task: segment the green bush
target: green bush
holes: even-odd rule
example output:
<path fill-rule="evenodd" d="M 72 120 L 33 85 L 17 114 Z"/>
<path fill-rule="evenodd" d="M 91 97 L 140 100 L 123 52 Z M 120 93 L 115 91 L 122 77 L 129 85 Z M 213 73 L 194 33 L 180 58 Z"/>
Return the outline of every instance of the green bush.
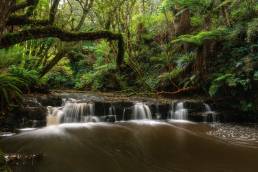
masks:
<path fill-rule="evenodd" d="M 19 46 L 14 46 L 14 47 L 7 49 L 0 49 L 0 69 L 3 68 L 7 68 L 11 65 L 18 64 L 22 62 L 21 58 L 23 51 L 21 47 Z"/>
<path fill-rule="evenodd" d="M 76 82 L 75 87 L 78 89 L 88 88 L 92 88 L 94 90 L 98 90 L 103 89 L 107 84 L 108 86 L 108 77 L 105 76 L 108 74 L 112 74 L 111 70 L 112 71 L 114 71 L 116 69 L 116 65 L 113 63 L 109 63 L 111 64 L 107 64 L 100 66 L 95 66 L 93 71 L 89 73 L 87 73 L 81 76 Z"/>
<path fill-rule="evenodd" d="M 44 78 L 44 80 L 46 80 L 49 86 L 55 88 L 69 87 L 73 87 L 74 85 L 73 72 L 69 64 L 69 60 L 65 59 L 64 59 L 58 63 Z"/>
<path fill-rule="evenodd" d="M 203 44 L 205 40 L 212 40 L 217 39 L 215 40 L 223 39 L 226 34 L 227 34 L 227 30 L 223 28 L 218 28 L 218 29 L 210 31 L 202 31 L 194 35 L 184 35 L 180 36 L 176 39 L 171 42 L 172 44 L 179 43 L 188 43 L 193 44 L 199 46 Z"/>
<path fill-rule="evenodd" d="M 35 85 L 39 82 L 38 80 L 39 76 L 38 78 L 38 72 L 35 70 L 28 70 L 24 68 L 15 66 L 11 66 L 9 69 L 9 73 L 13 76 L 19 78 L 25 82 L 26 82 L 27 85 L 32 86 L 30 85 Z"/>
<path fill-rule="evenodd" d="M 212 81 L 212 83 L 209 89 L 209 92 L 210 96 L 216 96 L 214 95 L 218 94 L 220 88 L 226 87 L 233 88 L 237 88 L 239 86 L 241 87 L 241 91 L 247 91 L 250 87 L 250 83 L 249 79 L 246 78 L 244 79 L 238 77 L 233 74 L 223 74 L 221 75 L 220 75 Z"/>
<path fill-rule="evenodd" d="M 22 92 L 21 89 L 22 88 L 25 86 L 26 86 L 26 82 L 16 77 L 9 74 L 3 73 L 1 74 L 0 75 L 0 103 L 1 107 L 0 108 L 0 113 L 2 110 L 2 112 L 9 109 L 9 107 L 15 103 L 18 103 L 21 99 Z"/>

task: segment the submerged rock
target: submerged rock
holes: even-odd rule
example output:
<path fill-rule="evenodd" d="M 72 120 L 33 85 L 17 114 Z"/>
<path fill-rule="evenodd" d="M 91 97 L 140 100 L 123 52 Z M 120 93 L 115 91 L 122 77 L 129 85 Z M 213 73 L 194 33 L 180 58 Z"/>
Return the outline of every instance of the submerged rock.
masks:
<path fill-rule="evenodd" d="M 5 158 L 7 165 L 13 166 L 17 166 L 31 164 L 32 166 L 35 162 L 39 162 L 43 158 L 43 154 L 40 153 L 36 154 L 18 154 L 14 153 L 16 154 L 9 154 L 5 155 Z"/>

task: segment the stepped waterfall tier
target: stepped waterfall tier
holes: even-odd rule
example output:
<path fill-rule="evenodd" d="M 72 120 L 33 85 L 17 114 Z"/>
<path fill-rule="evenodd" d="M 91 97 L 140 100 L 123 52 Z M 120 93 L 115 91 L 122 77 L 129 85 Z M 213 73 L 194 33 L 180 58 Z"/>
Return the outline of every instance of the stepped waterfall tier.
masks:
<path fill-rule="evenodd" d="M 142 103 L 136 103 L 133 108 L 132 115 L 132 119 L 150 119 L 148 120 L 152 119 L 152 115 L 150 109 L 146 104 Z"/>
<path fill-rule="evenodd" d="M 139 120 L 169 120 L 186 121 L 211 122 L 215 122 L 219 120 L 218 115 L 215 111 L 212 111 L 210 106 L 206 103 L 199 102 L 179 101 L 165 104 L 161 104 L 156 102 L 142 102 L 138 101 L 126 102 L 112 102 L 108 103 L 100 101 L 94 97 L 84 97 L 77 95 L 72 98 L 67 98 L 67 94 L 65 98 L 62 99 L 62 105 L 58 107 L 48 106 L 48 118 L 49 124 L 69 123 L 78 123 L 89 122 L 114 122 L 118 121 Z"/>
<path fill-rule="evenodd" d="M 64 106 L 59 108 L 54 108 L 50 107 L 48 108 L 52 110 L 47 111 L 50 113 L 47 115 L 52 116 L 56 116 L 58 121 L 58 123 L 73 123 L 80 122 L 78 123 L 89 122 L 97 122 L 99 121 L 98 117 L 94 116 L 94 103 L 86 103 L 74 101 L 66 101 L 65 103 L 64 101 Z"/>
<path fill-rule="evenodd" d="M 174 109 L 174 104 L 171 105 L 171 108 L 169 114 L 170 112 L 171 119 L 180 120 L 187 120 L 188 114 L 188 110 L 184 108 L 184 102 L 179 102 L 175 104 L 175 108 Z"/>

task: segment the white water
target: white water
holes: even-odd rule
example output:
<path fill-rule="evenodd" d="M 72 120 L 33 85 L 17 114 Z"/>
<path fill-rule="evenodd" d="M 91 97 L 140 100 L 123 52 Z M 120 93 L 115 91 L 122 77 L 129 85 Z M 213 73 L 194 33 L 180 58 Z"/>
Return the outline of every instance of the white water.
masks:
<path fill-rule="evenodd" d="M 187 120 L 188 116 L 188 110 L 184 108 L 184 102 L 178 102 L 176 105 L 175 110 L 174 108 L 174 104 L 171 105 L 170 114 L 171 119 L 178 120 Z"/>
<path fill-rule="evenodd" d="M 158 118 L 158 120 L 162 118 L 162 114 L 161 116 L 159 109 L 159 104 L 156 104 L 156 110 L 155 115 L 157 120 Z"/>
<path fill-rule="evenodd" d="M 115 106 L 111 105 L 109 108 L 108 112 L 108 116 L 113 116 L 115 120 L 116 122 L 117 120 L 117 115 L 116 117 L 117 113 L 116 115 L 116 110 Z"/>
<path fill-rule="evenodd" d="M 113 122 L 123 120 L 123 121 L 132 120 L 153 120 L 152 115 L 156 117 L 153 118 L 158 120 L 167 119 L 174 120 L 178 122 L 183 121 L 187 121 L 193 116 L 188 112 L 192 112 L 192 109 L 187 109 L 184 102 L 179 102 L 171 104 L 169 111 L 164 113 L 169 114 L 167 118 L 162 115 L 159 110 L 159 106 L 157 103 L 153 113 L 150 108 L 146 103 L 142 102 L 136 102 L 133 106 L 129 107 L 117 107 L 111 104 L 106 110 L 104 108 L 104 113 L 99 113 L 98 109 L 95 113 L 95 103 L 89 102 L 91 100 L 85 99 L 80 99 L 64 98 L 61 107 L 48 107 L 48 117 L 47 121 L 48 121 L 47 125 L 57 125 L 61 123 L 79 123 L 98 122 L 102 121 L 103 122 Z M 212 111 L 212 110 L 208 104 L 203 104 L 203 110 L 199 112 L 200 118 L 205 122 L 217 122 L 217 116 L 216 112 Z M 98 108 L 98 103 L 96 106 Z"/>
<path fill-rule="evenodd" d="M 137 119 L 144 120 L 142 119 L 147 119 L 151 120 L 152 118 L 152 116 L 149 106 L 144 103 L 136 103 L 133 108 L 133 113 L 132 111 L 131 117 L 133 120 Z"/>
<path fill-rule="evenodd" d="M 217 120 L 217 114 L 214 110 L 213 112 L 211 108 L 208 104 L 204 103 L 205 111 L 204 116 L 205 114 L 204 119 L 205 122 L 210 122 L 208 121 L 212 122 L 216 122 Z"/>
<path fill-rule="evenodd" d="M 65 102 L 63 102 L 63 107 L 48 107 L 48 125 L 58 124 L 63 123 L 78 123 L 87 122 L 98 122 L 100 121 L 98 117 L 94 116 L 95 108 L 93 103 L 89 103 L 77 102 L 73 100 L 68 100 Z"/>

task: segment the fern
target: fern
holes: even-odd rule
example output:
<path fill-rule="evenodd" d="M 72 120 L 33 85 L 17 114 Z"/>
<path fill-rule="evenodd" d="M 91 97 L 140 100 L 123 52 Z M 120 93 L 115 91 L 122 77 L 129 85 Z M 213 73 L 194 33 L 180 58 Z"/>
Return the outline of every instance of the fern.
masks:
<path fill-rule="evenodd" d="M 183 70 L 183 68 L 175 68 L 175 69 L 169 72 L 166 72 L 160 75 L 159 78 L 161 80 L 166 81 L 167 80 L 171 80 L 175 78 L 180 75 Z"/>
<path fill-rule="evenodd" d="M 241 78 L 236 76 L 233 74 L 222 74 L 213 80 L 211 85 L 209 89 L 209 92 L 210 96 L 214 96 L 218 93 L 219 89 L 223 87 L 223 86 L 227 86 L 232 88 L 236 88 L 237 86 L 241 86 L 245 92 L 246 91 L 249 89 L 250 83 L 249 79 L 241 79 Z"/>
<path fill-rule="evenodd" d="M 226 29 L 216 29 L 218 30 L 208 31 L 202 31 L 195 35 L 185 35 L 179 36 L 175 41 L 174 39 L 171 43 L 173 44 L 182 43 L 188 43 L 193 44 L 199 46 L 201 46 L 205 40 L 210 40 L 221 39 L 228 33 Z"/>
<path fill-rule="evenodd" d="M 15 47 L 7 49 L 0 49 L 0 68 L 7 68 L 11 65 L 15 64 L 19 64 L 21 61 L 20 55 L 21 56 L 23 52 L 22 48 L 18 47 L 20 46 L 15 46 Z"/>
<path fill-rule="evenodd" d="M 0 111 L 2 111 L 8 109 L 12 104 L 14 102 L 20 101 L 22 98 L 22 91 L 19 89 L 25 86 L 26 84 L 25 82 L 21 80 L 16 77 L 12 76 L 8 74 L 0 74 L 0 103 L 2 106 L 0 107 Z"/>
<path fill-rule="evenodd" d="M 248 23 L 247 30 L 247 41 L 250 42 L 254 42 L 258 40 L 258 18 L 253 19 L 251 22 Z"/>
<path fill-rule="evenodd" d="M 110 63 L 108 64 L 107 64 L 99 66 L 95 65 L 94 70 L 91 72 L 85 74 L 80 77 L 78 81 L 77 81 L 75 86 L 77 89 L 81 89 L 86 87 L 93 86 L 91 87 L 95 90 L 101 89 L 104 85 L 104 82 L 103 82 L 105 74 L 107 74 L 111 71 L 116 69 L 116 67 L 115 63 Z"/>

